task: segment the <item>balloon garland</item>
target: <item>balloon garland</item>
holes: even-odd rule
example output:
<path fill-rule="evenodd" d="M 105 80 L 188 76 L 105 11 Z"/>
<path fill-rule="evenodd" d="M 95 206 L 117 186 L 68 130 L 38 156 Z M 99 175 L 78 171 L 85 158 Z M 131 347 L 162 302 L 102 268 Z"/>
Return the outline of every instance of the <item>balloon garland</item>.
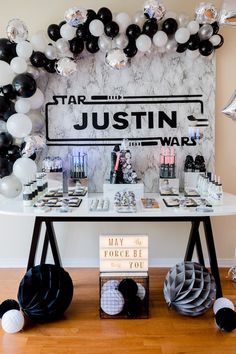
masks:
<path fill-rule="evenodd" d="M 165 53 L 184 53 L 194 59 L 200 55 L 206 57 L 213 55 L 214 51 L 222 46 L 225 40 L 219 33 L 220 14 L 212 3 L 202 3 L 195 9 L 195 19 L 191 21 L 185 13 L 178 16 L 174 13 L 166 11 L 166 7 L 157 0 L 147 0 L 144 4 L 144 10 L 136 13 L 132 19 L 127 13 L 119 13 L 114 17 L 110 9 L 103 7 L 99 9 L 97 13 L 91 9 L 85 9 L 80 6 L 70 8 L 65 12 L 64 19 L 60 24 L 50 24 L 47 29 L 47 35 L 51 41 L 51 43 L 43 32 L 36 33 L 28 41 L 28 30 L 25 24 L 19 19 L 13 19 L 8 23 L 6 31 L 8 37 L 0 39 L 0 185 L 0 193 L 7 197 L 13 198 L 21 193 L 21 184 L 32 178 L 37 170 L 35 160 L 35 152 L 41 150 L 46 146 L 45 137 L 41 134 L 44 124 L 44 117 L 40 114 L 40 109 L 44 102 L 44 95 L 38 87 L 36 82 L 42 71 L 67 77 L 75 72 L 82 52 L 85 51 L 94 54 L 100 50 L 105 53 L 105 63 L 111 68 L 119 70 L 131 63 L 133 57 L 138 53 L 148 53 L 153 46 L 161 56 Z"/>

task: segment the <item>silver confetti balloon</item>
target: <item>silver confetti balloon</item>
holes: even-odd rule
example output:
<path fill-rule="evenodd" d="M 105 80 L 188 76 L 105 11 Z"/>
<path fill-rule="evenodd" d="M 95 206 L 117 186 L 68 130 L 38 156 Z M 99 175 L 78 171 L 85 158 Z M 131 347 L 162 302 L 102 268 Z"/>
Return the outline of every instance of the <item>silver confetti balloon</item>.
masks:
<path fill-rule="evenodd" d="M 166 12 L 164 5 L 157 0 L 147 0 L 144 4 L 144 13 L 147 17 L 151 18 L 155 18 L 157 21 L 161 20 L 164 16 Z"/>
<path fill-rule="evenodd" d="M 29 157 L 33 155 L 36 151 L 40 151 L 44 149 L 46 146 L 46 140 L 44 136 L 38 135 L 30 135 L 24 138 L 24 142 L 26 143 L 24 148 L 22 151 L 22 155 L 25 157 Z"/>
<path fill-rule="evenodd" d="M 70 58 L 66 57 L 64 58 L 59 59 L 55 65 L 56 72 L 60 75 L 66 77 L 76 72 L 77 68 L 77 66 L 74 60 Z"/>
<path fill-rule="evenodd" d="M 105 58 L 105 63 L 109 66 L 114 69 L 119 70 L 125 67 L 126 67 L 127 63 L 128 63 L 128 59 L 123 50 L 116 48 L 114 48 L 107 52 Z"/>
<path fill-rule="evenodd" d="M 221 10 L 220 8 L 219 14 L 218 21 L 221 26 L 236 26 L 236 1 L 234 0 L 223 0 L 222 3 Z"/>
<path fill-rule="evenodd" d="M 23 41 L 27 40 L 28 36 L 28 30 L 24 22 L 19 19 L 13 19 L 9 21 L 7 26 L 6 31 L 8 39 L 12 42 L 19 43 L 22 41 Z"/>
<path fill-rule="evenodd" d="M 82 24 L 86 22 L 87 18 L 87 10 L 82 7 L 73 7 L 66 10 L 64 17 L 66 21 L 69 25 L 73 27 L 77 27 Z"/>
<path fill-rule="evenodd" d="M 235 91 L 230 100 L 228 104 L 223 108 L 222 113 L 231 118 L 236 119 L 236 91 Z"/>
<path fill-rule="evenodd" d="M 216 7 L 211 3 L 209 3 L 201 2 L 199 6 L 195 9 L 196 19 L 200 24 L 211 24 L 217 21 L 218 13 Z"/>

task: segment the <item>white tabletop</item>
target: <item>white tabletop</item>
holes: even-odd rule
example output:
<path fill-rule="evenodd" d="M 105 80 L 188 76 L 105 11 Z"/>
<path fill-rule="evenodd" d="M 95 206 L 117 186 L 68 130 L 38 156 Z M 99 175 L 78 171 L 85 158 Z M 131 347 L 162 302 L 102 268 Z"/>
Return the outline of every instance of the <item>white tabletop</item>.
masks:
<path fill-rule="evenodd" d="M 142 218 L 147 217 L 182 217 L 215 216 L 219 216 L 236 215 L 236 195 L 224 193 L 223 204 L 219 206 L 213 206 L 213 212 L 202 212 L 196 211 L 196 208 L 189 207 L 185 208 L 166 207 L 163 201 L 163 197 L 157 194 L 145 194 L 145 197 L 157 199 L 160 205 L 160 210 L 156 210 L 144 209 L 141 204 L 141 201 L 137 201 L 137 213 L 118 213 L 113 206 L 113 201 L 110 201 L 110 207 L 108 211 L 89 211 L 89 207 L 92 199 L 97 198 L 102 198 L 104 194 L 90 194 L 83 198 L 81 205 L 77 208 L 71 208 L 71 212 L 65 213 L 61 213 L 58 208 L 51 208 L 50 211 L 42 212 L 39 208 L 31 207 L 23 207 L 22 196 L 20 196 L 14 199 L 7 199 L 3 197 L 0 197 L 0 214 L 3 215 L 28 216 L 59 217 L 59 216 L 68 217 L 99 217 L 103 218 L 116 217 L 138 217 Z"/>

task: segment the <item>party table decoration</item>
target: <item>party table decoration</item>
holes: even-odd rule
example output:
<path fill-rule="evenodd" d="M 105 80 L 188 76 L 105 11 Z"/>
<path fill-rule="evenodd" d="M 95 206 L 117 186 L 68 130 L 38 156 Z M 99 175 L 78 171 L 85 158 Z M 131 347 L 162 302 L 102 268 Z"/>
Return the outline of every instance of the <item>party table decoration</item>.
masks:
<path fill-rule="evenodd" d="M 235 6 L 232 1 L 224 2 L 230 6 L 229 16 L 221 13 L 219 22 L 218 11 L 212 3 L 202 3 L 196 8 L 194 20 L 182 13 L 178 15 L 167 11 L 166 7 L 159 0 L 146 0 L 142 10 L 135 13 L 133 17 L 123 12 L 113 15 L 111 10 L 105 7 L 100 8 L 97 12 L 78 6 L 67 9 L 64 14 L 65 21 L 59 24 L 53 23 L 48 26 L 45 34 L 42 30 L 30 36 L 27 27 L 21 19 L 14 18 L 9 21 L 6 28 L 6 38 L 0 39 L 0 107 L 0 120 L 6 122 L 6 127 L 1 125 L 0 134 L 10 134 L 6 148 L 13 146 L 13 138 L 21 152 L 23 148 L 19 139 L 24 139 L 31 135 L 36 137 L 44 131 L 40 114 L 32 117 L 32 110 L 40 110 L 44 102 L 44 96 L 38 87 L 37 79 L 41 76 L 43 71 L 65 77 L 72 75 L 76 72 L 78 67 L 77 63 L 87 55 L 94 54 L 100 51 L 104 53 L 104 62 L 112 69 L 124 71 L 128 64 L 132 64 L 132 58 L 137 55 L 149 55 L 149 52 L 155 49 L 155 55 L 162 57 L 162 55 L 176 52 L 182 55 L 186 52 L 189 57 L 195 58 L 200 55 L 204 57 L 211 57 L 215 50 L 223 45 L 223 37 L 218 34 L 220 24 L 225 24 L 224 15 L 233 23 Z M 30 147 L 26 147 L 20 157 L 18 150 L 9 160 L 5 151 L 1 151 L 1 157 L 6 158 L 9 165 L 5 170 L 6 175 L 10 175 L 12 171 L 12 161 L 18 164 L 18 160 L 23 155 L 28 158 L 35 158 L 36 145 Z M 21 181 L 29 178 L 29 171 L 21 169 L 20 175 L 15 174 Z M 13 174 L 17 168 L 13 165 Z M 1 145 L 3 135 L 0 140 Z"/>

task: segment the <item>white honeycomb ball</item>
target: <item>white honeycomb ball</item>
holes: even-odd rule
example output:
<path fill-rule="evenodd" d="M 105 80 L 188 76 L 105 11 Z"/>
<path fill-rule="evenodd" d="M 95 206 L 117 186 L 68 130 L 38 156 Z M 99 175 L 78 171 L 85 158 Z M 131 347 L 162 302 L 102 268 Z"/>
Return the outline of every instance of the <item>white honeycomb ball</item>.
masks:
<path fill-rule="evenodd" d="M 2 326 L 3 330 L 7 333 L 16 333 L 23 329 L 24 325 L 24 317 L 21 311 L 13 309 L 6 312 L 4 314 L 2 318 Z"/>

